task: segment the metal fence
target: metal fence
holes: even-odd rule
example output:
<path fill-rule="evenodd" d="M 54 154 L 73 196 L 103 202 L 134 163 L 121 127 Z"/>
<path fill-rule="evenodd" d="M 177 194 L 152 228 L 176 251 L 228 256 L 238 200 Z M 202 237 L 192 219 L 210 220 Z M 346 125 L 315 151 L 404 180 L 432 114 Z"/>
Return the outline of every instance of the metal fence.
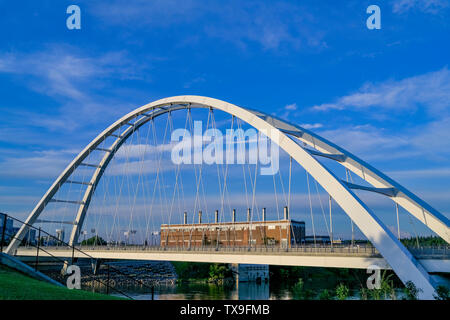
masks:
<path fill-rule="evenodd" d="M 0 219 L 3 219 L 3 224 L 0 230 L 0 252 L 3 252 L 9 241 L 16 238 L 15 234 L 8 233 L 5 227 L 7 219 L 11 219 L 21 225 L 25 225 L 29 230 L 32 229 L 37 231 L 37 241 L 27 241 L 22 243 L 21 249 L 25 248 L 31 250 L 35 250 L 36 252 L 34 264 L 34 269 L 38 272 L 41 261 L 39 256 L 45 253 L 47 259 L 49 257 L 55 262 L 60 263 L 64 266 L 68 266 L 69 262 L 67 259 L 61 258 L 51 254 L 51 251 L 55 249 L 71 250 L 70 264 L 76 265 L 76 260 L 75 253 L 82 258 L 89 259 L 96 262 L 98 260 L 82 250 L 78 247 L 69 245 L 69 244 L 41 229 L 42 228 L 37 228 L 18 219 L 2 213 Z M 114 292 L 131 299 L 132 297 L 111 285 L 110 271 L 125 277 L 136 284 L 140 286 L 148 288 L 153 298 L 154 287 L 146 284 L 140 280 L 122 272 L 110 264 L 106 264 L 108 277 L 105 281 L 98 278 L 93 274 L 82 274 L 93 282 L 105 287 L 106 289 L 106 293 Z M 45 244 L 44 237 L 58 244 L 57 246 L 46 246 Z"/>

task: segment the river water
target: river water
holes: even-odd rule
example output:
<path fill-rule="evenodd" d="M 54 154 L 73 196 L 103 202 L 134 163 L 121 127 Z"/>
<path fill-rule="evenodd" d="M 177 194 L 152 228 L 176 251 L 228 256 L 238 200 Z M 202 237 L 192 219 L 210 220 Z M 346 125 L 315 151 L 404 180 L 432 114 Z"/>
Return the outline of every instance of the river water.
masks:
<path fill-rule="evenodd" d="M 296 296 L 294 292 L 293 286 L 284 285 L 276 286 L 268 283 L 243 282 L 230 285 L 220 285 L 209 283 L 178 283 L 173 285 L 161 286 L 156 286 L 152 295 L 149 289 L 145 288 L 129 287 L 117 287 L 122 291 L 134 299 L 139 300 L 229 300 L 284 300 L 295 299 Z M 349 299 L 359 299 L 358 292 L 353 292 Z M 317 293 L 323 291 L 318 288 Z M 121 294 L 112 293 L 117 296 Z"/>

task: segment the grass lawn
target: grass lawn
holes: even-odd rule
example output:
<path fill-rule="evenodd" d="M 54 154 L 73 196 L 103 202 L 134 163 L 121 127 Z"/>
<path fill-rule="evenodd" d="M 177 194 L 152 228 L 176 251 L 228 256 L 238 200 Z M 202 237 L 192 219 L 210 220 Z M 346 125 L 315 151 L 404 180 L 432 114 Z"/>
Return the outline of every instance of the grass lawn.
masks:
<path fill-rule="evenodd" d="M 80 290 L 70 290 L 64 287 L 59 287 L 46 282 L 34 279 L 14 270 L 4 266 L 0 266 L 0 300 L 110 300 L 123 299 L 117 297 L 101 294 Z"/>

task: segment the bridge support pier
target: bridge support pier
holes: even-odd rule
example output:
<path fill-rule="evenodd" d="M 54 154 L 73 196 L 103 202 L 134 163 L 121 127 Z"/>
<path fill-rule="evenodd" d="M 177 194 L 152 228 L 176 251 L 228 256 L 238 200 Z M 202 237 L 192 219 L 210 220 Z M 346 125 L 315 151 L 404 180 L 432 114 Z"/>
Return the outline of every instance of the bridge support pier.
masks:
<path fill-rule="evenodd" d="M 97 275 L 97 273 L 100 268 L 103 261 L 100 259 L 95 259 L 91 261 L 91 265 L 92 271 L 94 275 Z"/>
<path fill-rule="evenodd" d="M 236 282 L 269 282 L 269 266 L 264 264 L 237 264 L 235 263 L 230 265 L 233 272 L 234 278 Z"/>

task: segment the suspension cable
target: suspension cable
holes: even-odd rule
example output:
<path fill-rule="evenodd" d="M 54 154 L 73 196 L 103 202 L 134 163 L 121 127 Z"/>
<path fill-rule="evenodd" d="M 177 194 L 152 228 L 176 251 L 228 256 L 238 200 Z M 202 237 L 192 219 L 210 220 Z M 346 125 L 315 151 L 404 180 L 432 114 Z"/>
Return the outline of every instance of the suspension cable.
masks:
<path fill-rule="evenodd" d="M 314 220 L 313 213 L 311 195 L 310 190 L 309 175 L 309 174 L 305 169 L 307 181 L 308 194 L 310 207 L 310 211 L 312 226 L 314 243 L 314 247 L 316 247 L 316 238 Z"/>

